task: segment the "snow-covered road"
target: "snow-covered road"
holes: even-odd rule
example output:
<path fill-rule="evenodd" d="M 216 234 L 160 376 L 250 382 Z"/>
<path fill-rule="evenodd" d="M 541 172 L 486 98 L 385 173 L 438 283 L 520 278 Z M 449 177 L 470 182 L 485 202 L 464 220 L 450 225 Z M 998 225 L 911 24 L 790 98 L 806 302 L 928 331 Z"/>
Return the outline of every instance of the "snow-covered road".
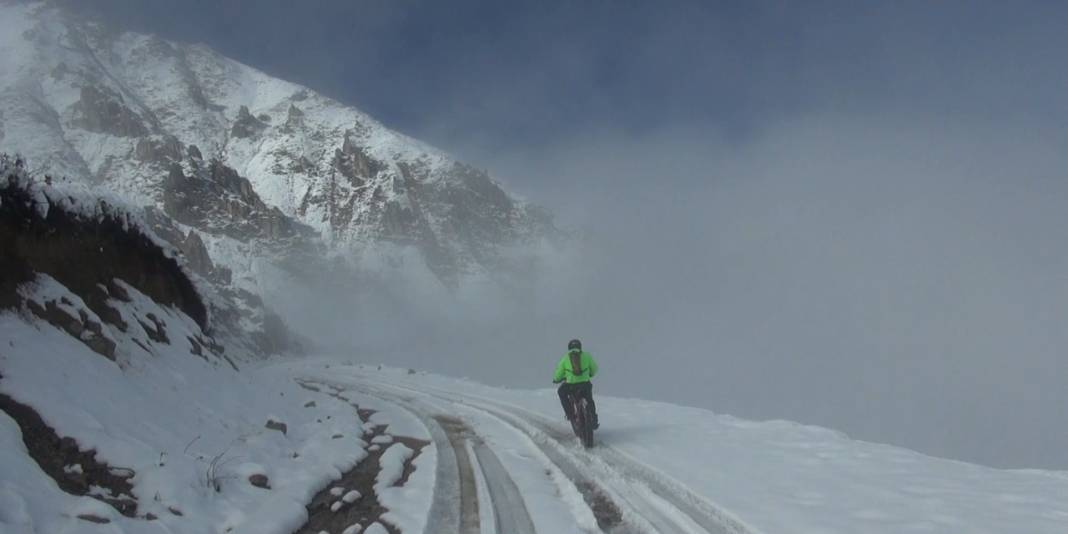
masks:
<path fill-rule="evenodd" d="M 678 533 L 741 534 L 753 531 L 732 518 L 682 484 L 604 443 L 588 451 L 582 448 L 566 427 L 524 408 L 492 399 L 428 386 L 416 387 L 387 379 L 379 372 L 370 377 L 356 372 L 342 378 L 335 369 L 329 378 L 313 378 L 335 389 L 359 391 L 395 405 L 415 415 L 427 427 L 437 449 L 438 469 L 427 532 L 446 534 L 488 532 L 524 534 L 540 532 L 585 532 L 595 528 L 608 533 Z M 559 505 L 566 503 L 571 509 L 564 514 L 550 512 L 532 518 L 523 497 L 548 494 Z M 539 502 L 534 508 L 553 508 L 552 502 Z M 530 475 L 542 472 L 540 480 Z M 550 481 L 558 487 L 545 488 Z"/>
<path fill-rule="evenodd" d="M 701 410 L 633 399 L 599 398 L 602 425 L 594 449 L 583 449 L 560 414 L 554 390 L 521 391 L 489 387 L 468 381 L 401 370 L 358 365 L 332 368 L 323 374 L 306 364 L 299 372 L 412 414 L 428 429 L 438 450 L 434 499 L 423 532 L 564 533 L 568 532 L 645 533 L 876 532 L 1062 532 L 1068 525 L 1068 508 L 1059 499 L 1068 496 L 1068 476 L 1061 472 L 1000 470 L 926 456 L 899 448 L 855 441 L 835 431 L 782 421 L 750 422 Z"/>

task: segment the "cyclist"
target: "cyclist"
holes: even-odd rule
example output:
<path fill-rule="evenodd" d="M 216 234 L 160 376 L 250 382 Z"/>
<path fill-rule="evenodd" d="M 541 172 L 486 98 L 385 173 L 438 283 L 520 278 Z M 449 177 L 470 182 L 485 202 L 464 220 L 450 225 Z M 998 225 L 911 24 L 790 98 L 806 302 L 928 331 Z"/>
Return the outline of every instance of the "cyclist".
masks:
<path fill-rule="evenodd" d="M 561 359 L 556 368 L 553 383 L 562 383 L 558 390 L 558 394 L 566 417 L 570 421 L 574 415 L 570 413 L 570 407 L 569 396 L 578 395 L 586 399 L 593 414 L 593 428 L 595 429 L 599 427 L 596 409 L 593 398 L 591 378 L 596 375 L 598 368 L 596 363 L 590 354 L 582 349 L 581 340 L 573 339 L 568 344 L 568 351 Z"/>

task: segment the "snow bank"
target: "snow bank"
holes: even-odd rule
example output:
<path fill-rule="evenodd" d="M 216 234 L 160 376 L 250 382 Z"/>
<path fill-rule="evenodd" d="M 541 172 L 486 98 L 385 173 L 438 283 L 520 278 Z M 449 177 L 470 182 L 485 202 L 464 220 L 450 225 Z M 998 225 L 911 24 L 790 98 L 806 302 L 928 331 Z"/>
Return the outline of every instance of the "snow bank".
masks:
<path fill-rule="evenodd" d="M 381 469 L 376 478 L 375 489 L 379 493 L 384 489 L 394 485 L 399 481 L 402 476 L 405 462 L 411 458 L 414 454 L 413 450 L 401 443 L 396 443 L 388 448 L 382 455 L 380 461 Z"/>

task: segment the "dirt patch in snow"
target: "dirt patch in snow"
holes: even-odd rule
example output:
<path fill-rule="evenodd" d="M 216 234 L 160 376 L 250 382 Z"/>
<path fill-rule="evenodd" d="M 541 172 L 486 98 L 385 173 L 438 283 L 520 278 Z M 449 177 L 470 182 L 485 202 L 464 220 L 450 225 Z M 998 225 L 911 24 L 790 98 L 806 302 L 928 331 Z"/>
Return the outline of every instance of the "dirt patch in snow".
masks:
<path fill-rule="evenodd" d="M 321 532 L 340 532 L 356 523 L 366 527 L 375 522 L 382 524 L 390 534 L 401 534 L 398 528 L 382 519 L 382 515 L 388 511 L 379 501 L 374 488 L 377 477 L 381 469 L 381 458 L 387 447 L 380 447 L 368 451 L 368 455 L 353 469 L 343 474 L 340 479 L 330 484 L 316 495 L 307 507 L 309 519 L 295 534 L 317 534 Z M 430 442 L 413 438 L 393 436 L 393 443 L 401 443 L 413 450 L 414 454 L 405 462 L 402 476 L 393 486 L 403 486 L 415 468 L 413 462 Z M 369 443 L 377 437 L 384 435 L 387 425 L 377 425 L 363 439 Z M 357 411 L 362 422 L 367 424 L 375 411 L 361 408 L 350 403 Z M 351 503 L 344 502 L 342 496 L 351 491 L 359 492 L 360 497 Z M 336 387 L 330 395 L 349 403 Z M 314 386 L 304 382 L 297 382 L 308 390 L 320 391 Z"/>
<path fill-rule="evenodd" d="M 81 450 L 76 441 L 68 437 L 60 437 L 55 430 L 48 426 L 34 409 L 18 402 L 6 395 L 0 393 L 0 410 L 15 420 L 20 428 L 23 441 L 30 455 L 47 475 L 53 478 L 62 490 L 71 494 L 81 496 L 87 495 L 110 505 L 123 515 L 129 517 L 137 517 L 138 504 L 132 493 L 133 487 L 129 480 L 136 474 L 132 469 L 115 468 L 97 460 L 95 450 Z M 93 521 L 88 516 L 82 519 Z"/>
<path fill-rule="evenodd" d="M 576 486 L 593 513 L 600 528 L 606 532 L 609 532 L 623 524 L 623 517 L 621 512 L 614 502 L 602 493 L 599 489 L 589 482 L 577 482 Z"/>

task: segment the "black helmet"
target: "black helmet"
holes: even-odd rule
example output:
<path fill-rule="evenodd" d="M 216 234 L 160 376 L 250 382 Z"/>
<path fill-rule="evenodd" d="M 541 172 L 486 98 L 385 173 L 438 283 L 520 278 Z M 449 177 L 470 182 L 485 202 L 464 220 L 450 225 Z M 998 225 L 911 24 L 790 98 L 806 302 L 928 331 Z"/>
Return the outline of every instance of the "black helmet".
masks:
<path fill-rule="evenodd" d="M 568 352 L 576 350 L 582 351 L 582 346 L 581 341 L 577 339 L 572 339 L 568 344 Z"/>

